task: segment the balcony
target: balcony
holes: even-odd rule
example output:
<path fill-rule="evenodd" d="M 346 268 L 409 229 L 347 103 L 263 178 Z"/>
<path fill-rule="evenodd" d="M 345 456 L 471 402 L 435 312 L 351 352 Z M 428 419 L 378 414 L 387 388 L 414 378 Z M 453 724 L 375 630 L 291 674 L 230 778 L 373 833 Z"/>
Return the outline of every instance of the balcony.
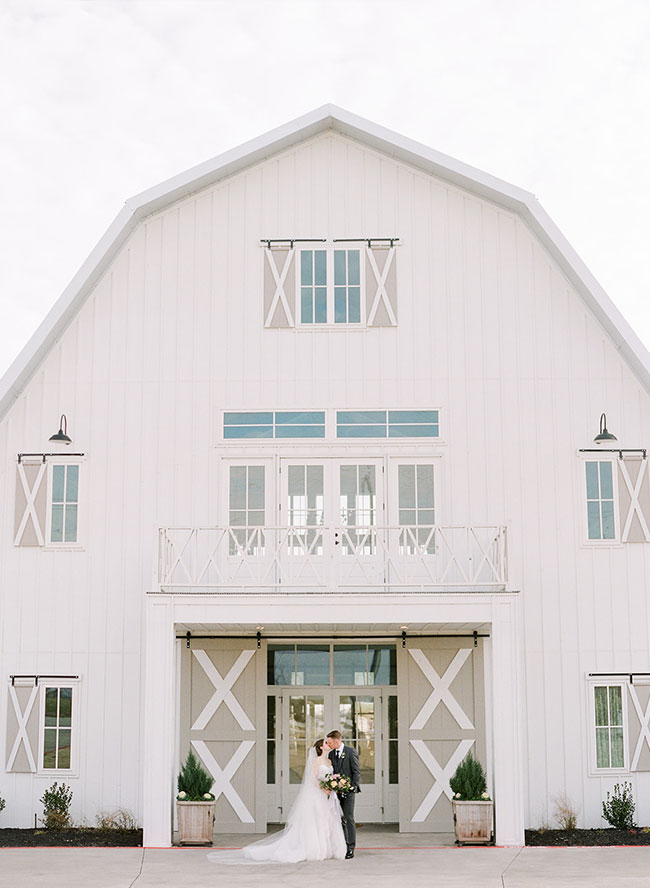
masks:
<path fill-rule="evenodd" d="M 372 593 L 491 592 L 504 591 L 507 583 L 506 527 L 502 526 L 421 526 L 396 527 L 360 526 L 228 527 L 160 528 L 159 534 L 158 569 L 158 592 L 178 594 L 291 593 Z"/>

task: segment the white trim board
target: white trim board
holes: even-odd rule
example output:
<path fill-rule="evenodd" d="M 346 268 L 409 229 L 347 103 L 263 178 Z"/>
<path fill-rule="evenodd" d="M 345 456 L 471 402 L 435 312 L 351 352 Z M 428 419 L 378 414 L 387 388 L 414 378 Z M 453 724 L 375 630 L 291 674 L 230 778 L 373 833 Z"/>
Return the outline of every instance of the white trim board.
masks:
<path fill-rule="evenodd" d="M 204 162 L 129 199 L 27 344 L 0 381 L 0 419 L 4 416 L 54 344 L 61 335 L 123 245 L 142 219 L 210 185 L 327 130 L 333 130 L 516 212 L 546 248 L 612 339 L 616 347 L 646 389 L 650 394 L 650 355 L 611 300 L 532 194 L 497 178 L 331 104 L 326 104 L 265 134 Z"/>

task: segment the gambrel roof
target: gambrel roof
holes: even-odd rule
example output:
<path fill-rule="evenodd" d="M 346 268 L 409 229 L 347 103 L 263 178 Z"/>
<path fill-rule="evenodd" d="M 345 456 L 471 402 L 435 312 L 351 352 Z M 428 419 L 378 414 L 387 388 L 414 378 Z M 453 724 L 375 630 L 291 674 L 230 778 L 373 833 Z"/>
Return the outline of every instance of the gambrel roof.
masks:
<path fill-rule="evenodd" d="M 142 219 L 214 183 L 327 130 L 333 130 L 517 213 L 547 250 L 610 336 L 618 350 L 650 394 L 650 355 L 616 307 L 532 194 L 333 105 L 328 104 L 184 172 L 129 199 L 23 350 L 0 381 L 0 419 L 5 414 L 81 306 L 130 235 Z"/>

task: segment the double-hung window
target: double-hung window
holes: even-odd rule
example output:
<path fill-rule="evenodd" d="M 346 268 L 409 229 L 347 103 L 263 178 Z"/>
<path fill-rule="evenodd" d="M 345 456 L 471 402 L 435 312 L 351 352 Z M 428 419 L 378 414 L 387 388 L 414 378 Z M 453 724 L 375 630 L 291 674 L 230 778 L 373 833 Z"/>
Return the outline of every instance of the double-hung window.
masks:
<path fill-rule="evenodd" d="M 79 496 L 80 464 L 66 461 L 59 462 L 55 460 L 49 466 L 48 500 L 46 534 L 46 546 L 77 546 L 79 542 Z"/>
<path fill-rule="evenodd" d="M 299 293 L 298 316 L 301 325 L 349 324 L 358 325 L 362 323 L 363 310 L 361 253 L 359 249 L 302 249 L 300 253 L 299 276 Z"/>
<path fill-rule="evenodd" d="M 39 770 L 46 773 L 75 771 L 76 751 L 75 746 L 76 736 L 77 702 L 76 695 L 78 682 L 58 681 L 45 683 L 41 689 L 41 705 Z"/>
<path fill-rule="evenodd" d="M 591 685 L 593 708 L 594 765 L 596 771 L 618 769 L 625 770 L 624 705 L 624 686 L 620 683 L 599 684 Z"/>
<path fill-rule="evenodd" d="M 589 540 L 615 540 L 616 536 L 614 480 L 613 464 L 612 460 L 589 460 L 585 463 L 586 475 L 587 535 Z"/>

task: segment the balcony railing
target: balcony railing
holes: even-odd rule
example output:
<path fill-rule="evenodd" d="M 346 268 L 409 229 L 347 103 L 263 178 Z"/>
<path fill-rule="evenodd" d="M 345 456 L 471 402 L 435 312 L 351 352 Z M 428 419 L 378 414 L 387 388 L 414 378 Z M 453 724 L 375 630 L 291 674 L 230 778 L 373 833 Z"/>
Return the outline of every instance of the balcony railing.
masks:
<path fill-rule="evenodd" d="M 507 578 L 506 527 L 476 525 L 472 526 L 404 526 L 398 527 L 356 526 L 230 527 L 160 528 L 158 578 L 160 591 L 177 593 L 294 592 L 387 592 L 410 591 L 497 591 L 505 589 Z"/>

